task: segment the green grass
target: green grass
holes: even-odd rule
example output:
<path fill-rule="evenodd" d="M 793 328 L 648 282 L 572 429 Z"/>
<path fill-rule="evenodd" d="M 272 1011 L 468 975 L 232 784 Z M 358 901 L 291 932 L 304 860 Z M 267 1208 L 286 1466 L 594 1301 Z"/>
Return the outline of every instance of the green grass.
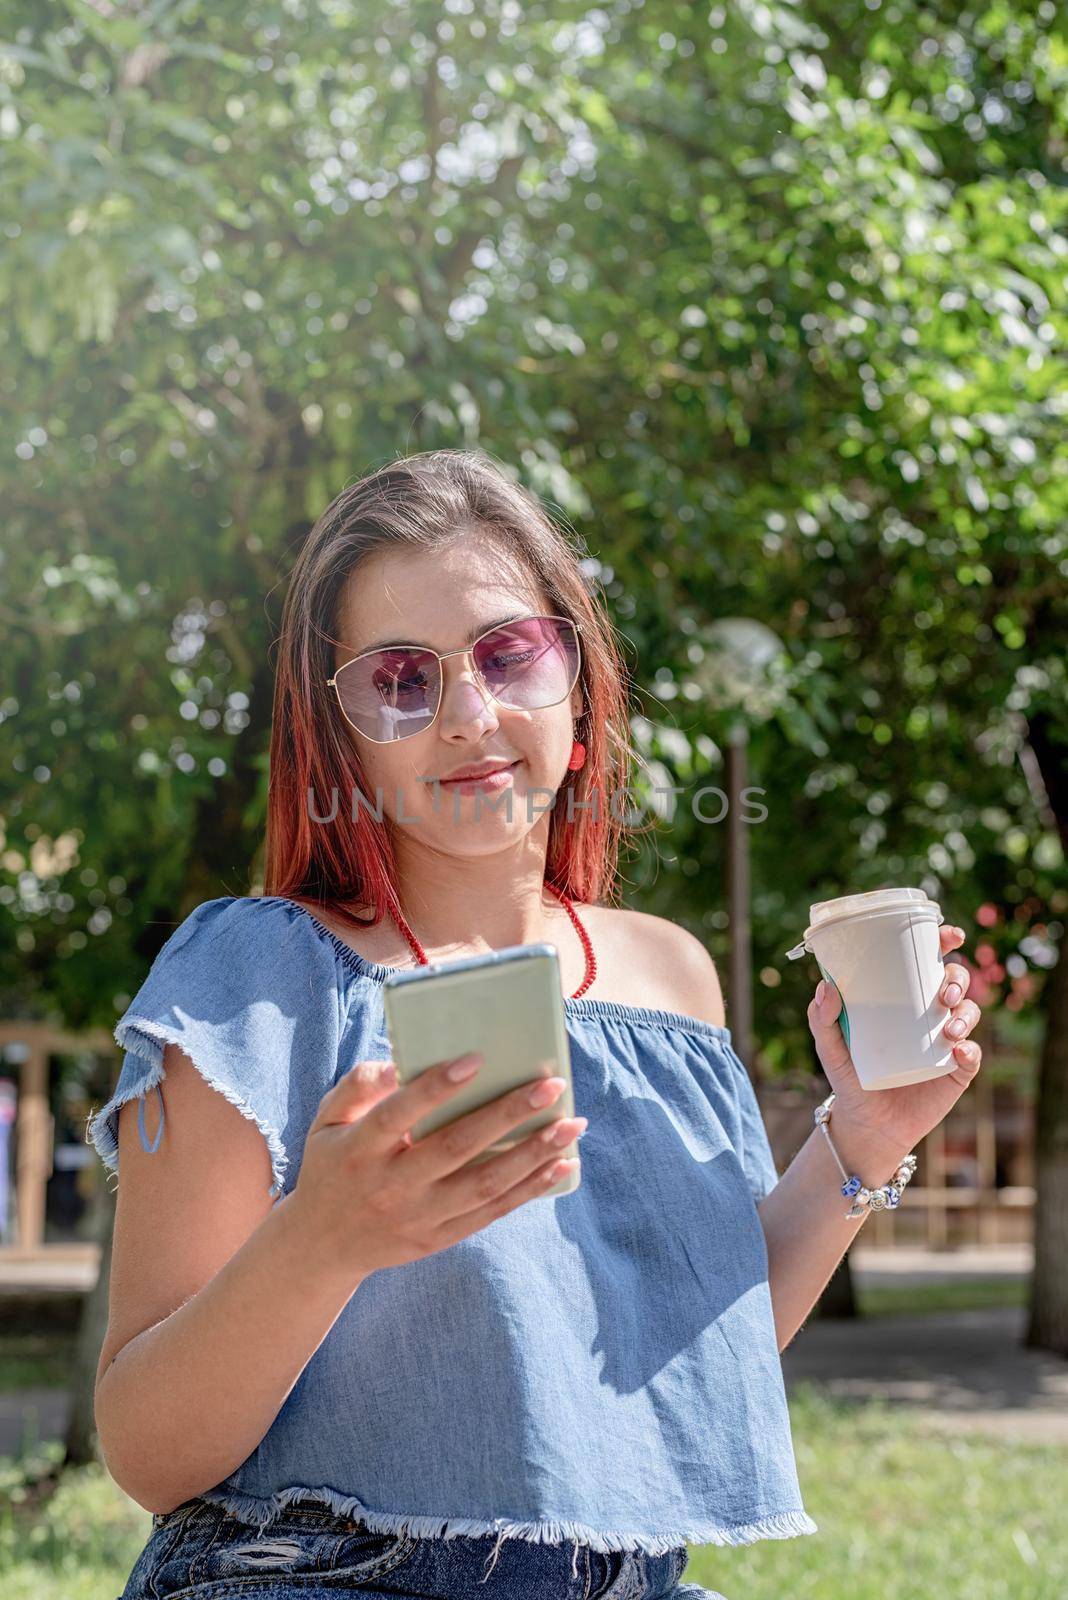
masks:
<path fill-rule="evenodd" d="M 730 1600 L 872 1600 L 879 1596 L 905 1596 L 909 1600 L 1063 1600 L 1068 1593 L 1068 1521 L 1064 1513 L 1068 1447 L 1013 1444 L 995 1436 L 943 1434 L 914 1412 L 878 1400 L 855 1405 L 828 1397 L 808 1382 L 791 1393 L 790 1410 L 803 1504 L 820 1528 L 816 1534 L 748 1546 L 694 1549 L 685 1579 L 717 1589 Z"/>
<path fill-rule="evenodd" d="M 992 1307 L 1025 1306 L 1028 1298 L 1028 1281 L 1022 1278 L 988 1277 L 917 1286 L 873 1286 L 857 1289 L 857 1303 L 862 1315 L 871 1317 L 902 1314 L 919 1315 L 930 1313 L 985 1309 Z"/>
<path fill-rule="evenodd" d="M 1013 1444 L 996 1437 L 944 1435 L 915 1412 L 877 1400 L 857 1405 L 829 1398 L 809 1383 L 793 1390 L 790 1406 L 803 1503 L 820 1528 L 814 1535 L 741 1547 L 693 1547 L 685 1580 L 721 1591 L 730 1600 L 871 1600 L 884 1596 L 907 1596 L 909 1600 L 1063 1600 L 1068 1591 L 1068 1521 L 1063 1514 L 1068 1448 Z M 115 1600 L 151 1530 L 151 1519 L 96 1464 L 66 1473 L 49 1497 L 31 1483 L 58 1460 L 59 1445 L 44 1445 L 22 1464 L 0 1458 L 0 1592 L 6 1600 Z"/>
<path fill-rule="evenodd" d="M 19 1462 L 0 1456 L 0 1593 L 4 1600 L 116 1600 L 151 1530 L 151 1515 L 129 1499 L 114 1483 L 101 1464 L 67 1470 L 53 1487 L 46 1477 L 55 1468 L 63 1448 L 57 1443 L 46 1443 Z"/>
<path fill-rule="evenodd" d="M 70 1383 L 77 1337 L 72 1333 L 41 1332 L 6 1335 L 0 1342 L 0 1393 L 31 1387 L 66 1386 Z"/>

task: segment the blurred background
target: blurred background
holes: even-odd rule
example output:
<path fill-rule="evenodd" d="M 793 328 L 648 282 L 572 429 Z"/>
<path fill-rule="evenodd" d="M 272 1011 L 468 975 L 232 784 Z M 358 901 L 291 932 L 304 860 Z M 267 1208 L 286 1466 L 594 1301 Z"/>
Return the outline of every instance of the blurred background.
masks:
<path fill-rule="evenodd" d="M 817 900 L 897 883 L 923 887 L 963 929 L 985 1063 L 976 1084 L 922 1147 L 899 1211 L 872 1216 L 784 1359 L 802 1484 L 819 1536 L 695 1553 L 687 1577 L 754 1599 L 845 1594 L 862 1562 L 870 1592 L 908 1580 L 914 1597 L 1063 1597 L 1068 1588 L 1063 1492 L 1068 1456 L 1068 967 L 1061 958 L 1068 901 L 1068 382 L 1068 28 L 1055 5 L 899 3 L 571 4 L 269 0 L 240 7 L 181 0 L 36 0 L 0 7 L 0 495 L 0 1570 L 5 1596 L 110 1600 L 148 1533 L 148 1516 L 111 1482 L 94 1451 L 91 1389 L 104 1328 L 113 1194 L 83 1129 L 119 1070 L 111 1030 L 171 930 L 204 898 L 259 892 L 275 641 L 288 572 L 311 522 L 344 485 L 401 455 L 438 446 L 486 450 L 571 530 L 623 636 L 649 829 L 623 861 L 624 903 L 680 921 L 704 940 L 723 974 L 728 1021 L 753 1076 L 781 1172 L 807 1137 L 825 1085 L 806 1022 L 816 963 L 785 961 Z"/>

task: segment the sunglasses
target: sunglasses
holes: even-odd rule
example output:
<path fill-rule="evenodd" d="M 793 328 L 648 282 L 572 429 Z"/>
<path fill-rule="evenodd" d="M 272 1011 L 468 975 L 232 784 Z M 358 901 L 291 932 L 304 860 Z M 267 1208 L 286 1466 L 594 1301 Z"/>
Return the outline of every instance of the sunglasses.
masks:
<path fill-rule="evenodd" d="M 580 650 L 576 626 L 568 618 L 530 616 L 493 627 L 467 647 L 442 654 L 417 645 L 399 645 L 365 651 L 346 663 L 325 683 L 334 688 L 343 716 L 361 736 L 375 743 L 393 742 L 425 731 L 434 721 L 441 706 L 443 678 L 442 661 L 453 655 L 470 655 L 478 681 L 495 700 L 509 708 L 531 710 L 547 708 L 564 700 L 574 687 L 580 668 Z"/>

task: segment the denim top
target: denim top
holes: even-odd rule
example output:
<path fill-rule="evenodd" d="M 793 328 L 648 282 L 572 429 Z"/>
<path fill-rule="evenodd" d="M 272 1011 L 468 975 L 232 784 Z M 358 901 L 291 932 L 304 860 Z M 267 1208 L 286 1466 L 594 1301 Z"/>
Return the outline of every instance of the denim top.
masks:
<path fill-rule="evenodd" d="M 259 1445 L 233 1473 L 203 1495 L 261 1529 L 296 1499 L 314 1499 L 379 1531 L 431 1536 L 484 1535 L 662 1554 L 682 1544 L 740 1544 L 817 1532 L 801 1501 L 767 1272 L 768 1254 L 756 1203 L 779 1179 L 751 1081 L 724 1028 L 670 1011 L 584 997 L 564 1000 L 576 1114 L 589 1117 L 576 1191 L 532 1200 L 431 1256 L 367 1276 L 310 1358 Z M 264 895 L 202 902 L 171 934 L 114 1032 L 125 1055 L 114 1096 L 89 1119 L 87 1133 L 107 1167 L 116 1171 L 118 1109 L 137 1098 L 143 1147 L 153 1153 L 164 1133 L 162 1093 L 152 1100 L 153 1143 L 147 1141 L 144 1098 L 161 1083 L 164 1044 L 180 1045 L 206 1079 L 262 1131 L 270 1155 L 275 1198 L 295 1187 L 307 1134 L 323 1095 L 357 1060 L 390 1058 L 381 984 L 392 969 L 364 959 L 292 900 Z"/>

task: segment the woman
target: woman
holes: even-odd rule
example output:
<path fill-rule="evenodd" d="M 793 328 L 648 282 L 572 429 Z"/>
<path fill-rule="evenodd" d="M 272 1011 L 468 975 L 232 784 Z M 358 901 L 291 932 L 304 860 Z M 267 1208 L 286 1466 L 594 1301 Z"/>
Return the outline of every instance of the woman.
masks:
<path fill-rule="evenodd" d="M 690 1544 L 738 1544 L 817 1531 L 800 1498 L 779 1356 L 848 1244 L 836 1172 L 817 1140 L 780 1183 L 748 1075 L 731 1046 L 715 969 L 699 941 L 672 922 L 612 905 L 630 761 L 623 673 L 603 605 L 591 594 L 575 552 L 534 499 L 478 452 L 439 451 L 397 461 L 341 493 L 314 526 L 291 575 L 283 622 L 272 740 L 264 896 L 208 900 L 174 931 L 115 1031 L 126 1055 L 115 1096 L 93 1120 L 92 1138 L 109 1167 L 122 1163 L 113 1256 L 111 1318 L 98 1373 L 96 1420 L 109 1469 L 155 1521 L 122 1598 L 358 1593 L 393 1596 L 650 1600 L 709 1592 L 680 1582 Z M 460 1089 L 447 1061 L 398 1089 L 383 1022 L 382 981 L 391 970 L 545 939 L 559 950 L 578 1118 L 555 1120 L 561 1148 L 586 1131 L 578 1189 L 547 1198 L 564 1168 L 536 1134 L 474 1169 L 470 1158 L 530 1116 L 527 1084 L 413 1144 L 411 1125 Z M 824 1066 L 841 1095 L 835 1129 L 867 1183 L 885 1182 L 934 1103 L 902 1090 L 898 1125 L 863 1107 L 839 1027 L 812 1005 L 809 1016 Z M 815 1238 L 808 1267 L 793 1235 L 798 1205 Z M 470 767 L 498 769 L 489 787 L 456 782 Z M 150 1144 L 144 1104 L 155 1088 L 161 1117 Z"/>

